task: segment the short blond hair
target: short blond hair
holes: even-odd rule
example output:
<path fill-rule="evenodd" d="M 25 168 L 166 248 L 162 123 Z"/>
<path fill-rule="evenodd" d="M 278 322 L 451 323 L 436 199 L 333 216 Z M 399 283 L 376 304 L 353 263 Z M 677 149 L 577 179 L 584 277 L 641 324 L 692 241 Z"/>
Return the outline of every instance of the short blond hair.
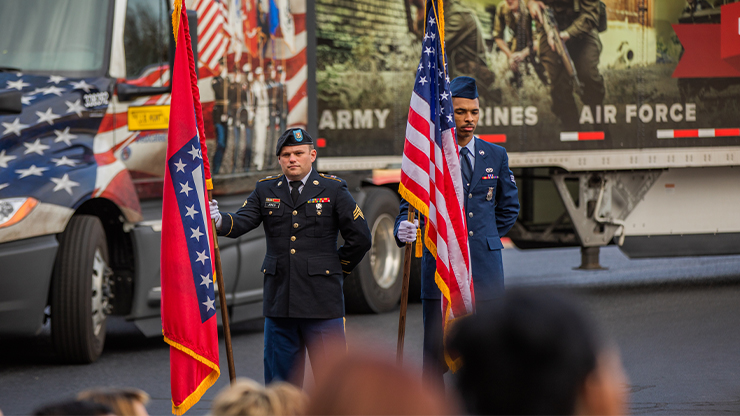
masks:
<path fill-rule="evenodd" d="M 213 401 L 211 412 L 213 415 L 236 416 L 240 415 L 261 416 L 275 415 L 280 416 L 291 416 L 303 414 L 307 401 L 306 395 L 298 388 L 287 383 L 275 383 L 265 388 L 254 380 L 243 378 L 239 378 L 234 384 L 227 387 L 220 392 Z"/>
<path fill-rule="evenodd" d="M 120 416 L 139 415 L 139 412 L 135 405 L 137 402 L 144 406 L 149 402 L 150 396 L 145 392 L 141 390 L 133 388 L 103 388 L 99 389 L 90 389 L 80 392 L 77 397 L 78 400 L 88 401 L 106 405 L 111 408 L 116 415 Z"/>
<path fill-rule="evenodd" d="M 267 388 L 267 390 L 271 390 L 277 397 L 281 409 L 275 412 L 276 415 L 290 416 L 303 415 L 305 412 L 308 402 L 308 397 L 303 391 L 292 384 L 285 382 L 273 382 Z"/>

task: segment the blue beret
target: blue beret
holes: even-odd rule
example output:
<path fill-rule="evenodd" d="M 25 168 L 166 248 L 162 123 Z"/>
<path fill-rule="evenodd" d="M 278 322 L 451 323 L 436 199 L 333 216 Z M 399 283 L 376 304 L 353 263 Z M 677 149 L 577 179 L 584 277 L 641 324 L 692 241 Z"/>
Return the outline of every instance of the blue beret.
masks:
<path fill-rule="evenodd" d="M 453 79 L 450 85 L 450 89 L 453 97 L 459 97 L 469 99 L 473 99 L 478 98 L 478 93 L 476 84 L 475 79 L 465 76 L 460 76 Z"/>
<path fill-rule="evenodd" d="M 277 142 L 276 149 L 276 155 L 279 156 L 281 151 L 282 147 L 287 146 L 306 145 L 310 145 L 314 144 L 312 138 L 304 129 L 300 128 L 292 128 L 286 130 L 280 137 Z"/>

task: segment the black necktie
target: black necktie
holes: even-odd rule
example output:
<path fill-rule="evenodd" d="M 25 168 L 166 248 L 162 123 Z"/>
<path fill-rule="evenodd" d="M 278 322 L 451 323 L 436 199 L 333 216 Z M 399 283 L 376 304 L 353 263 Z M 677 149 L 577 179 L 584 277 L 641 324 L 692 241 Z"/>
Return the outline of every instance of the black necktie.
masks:
<path fill-rule="evenodd" d="M 296 204 L 300 194 L 299 189 L 299 188 L 302 184 L 302 181 L 290 181 L 289 184 L 291 188 L 291 195 L 294 206 Z"/>
<path fill-rule="evenodd" d="M 464 189 L 467 194 L 472 178 L 472 168 L 470 160 L 468 156 L 470 150 L 466 147 L 462 147 L 460 151 L 461 157 L 461 169 L 463 181 Z"/>

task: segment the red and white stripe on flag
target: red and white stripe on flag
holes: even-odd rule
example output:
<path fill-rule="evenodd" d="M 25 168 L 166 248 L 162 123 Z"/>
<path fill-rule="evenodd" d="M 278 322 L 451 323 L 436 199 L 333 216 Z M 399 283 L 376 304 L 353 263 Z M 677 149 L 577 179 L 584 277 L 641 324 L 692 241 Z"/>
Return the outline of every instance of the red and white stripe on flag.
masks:
<path fill-rule="evenodd" d="M 436 1 L 427 1 L 426 28 L 422 55 L 411 100 L 406 132 L 399 191 L 404 198 L 426 218 L 426 225 L 424 242 L 436 260 L 435 280 L 442 293 L 442 303 L 445 333 L 452 320 L 472 313 L 474 308 L 474 296 L 467 236 L 467 227 L 464 215 L 464 199 L 458 149 L 455 134 L 454 116 L 448 78 L 439 74 L 439 68 L 445 68 L 445 59 L 442 44 L 444 33 L 438 29 L 437 11 L 442 12 Z M 447 363 L 454 372 L 461 364 L 446 354 Z"/>

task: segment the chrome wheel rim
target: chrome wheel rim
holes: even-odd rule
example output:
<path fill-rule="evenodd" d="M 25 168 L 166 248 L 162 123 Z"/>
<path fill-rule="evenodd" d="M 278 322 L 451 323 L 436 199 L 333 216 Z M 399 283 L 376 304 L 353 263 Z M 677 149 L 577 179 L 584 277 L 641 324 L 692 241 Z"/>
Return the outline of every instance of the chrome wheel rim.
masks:
<path fill-rule="evenodd" d="M 402 262 L 402 256 L 401 251 L 396 245 L 393 231 L 396 219 L 387 214 L 381 214 L 376 220 L 373 225 L 372 232 L 372 247 L 370 251 L 370 263 L 374 279 L 379 286 L 384 289 L 388 289 L 396 283 Z"/>
<path fill-rule="evenodd" d="M 95 252 L 93 261 L 92 274 L 92 289 L 91 304 L 93 331 L 95 336 L 99 335 L 105 322 L 109 304 L 109 286 L 110 270 L 99 247 Z"/>

